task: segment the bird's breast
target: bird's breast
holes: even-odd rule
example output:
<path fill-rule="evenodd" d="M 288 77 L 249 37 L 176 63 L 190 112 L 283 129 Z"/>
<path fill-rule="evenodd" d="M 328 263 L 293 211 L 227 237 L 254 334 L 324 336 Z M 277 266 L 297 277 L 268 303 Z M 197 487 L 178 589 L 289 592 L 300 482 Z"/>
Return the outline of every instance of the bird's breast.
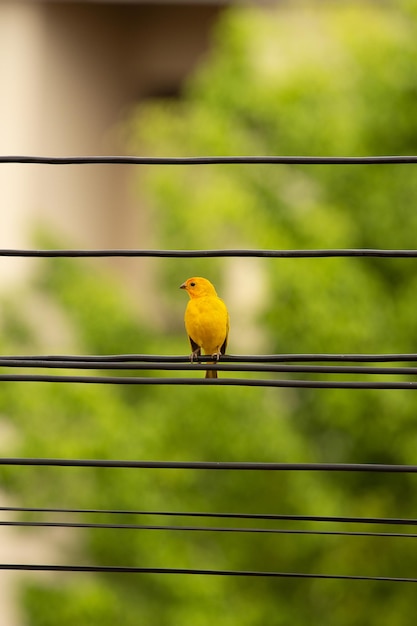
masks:
<path fill-rule="evenodd" d="M 185 324 L 188 335 L 192 338 L 194 342 L 202 348 L 206 353 L 211 354 L 217 351 L 223 343 L 227 335 L 228 323 L 228 315 L 226 306 L 220 298 L 216 297 L 203 297 L 190 300 L 187 306 L 185 314 Z"/>

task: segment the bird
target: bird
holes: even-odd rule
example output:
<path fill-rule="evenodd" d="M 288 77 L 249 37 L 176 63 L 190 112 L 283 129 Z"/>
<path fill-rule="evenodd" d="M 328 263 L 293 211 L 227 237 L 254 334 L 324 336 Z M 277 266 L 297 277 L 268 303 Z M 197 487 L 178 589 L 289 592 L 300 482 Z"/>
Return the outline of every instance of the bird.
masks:
<path fill-rule="evenodd" d="M 190 297 L 185 312 L 184 320 L 192 351 L 190 357 L 191 363 L 200 356 L 202 349 L 206 355 L 211 355 L 214 360 L 209 363 L 216 363 L 226 350 L 229 330 L 229 315 L 225 303 L 218 296 L 214 286 L 208 279 L 201 277 L 190 277 L 179 288 L 186 290 Z M 205 378 L 217 378 L 217 370 L 207 370 Z"/>

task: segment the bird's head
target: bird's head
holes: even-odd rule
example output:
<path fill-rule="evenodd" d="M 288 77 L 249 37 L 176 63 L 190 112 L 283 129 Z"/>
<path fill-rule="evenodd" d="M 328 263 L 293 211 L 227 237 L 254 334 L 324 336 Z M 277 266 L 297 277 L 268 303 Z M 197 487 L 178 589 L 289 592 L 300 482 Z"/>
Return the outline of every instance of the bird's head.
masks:
<path fill-rule="evenodd" d="M 193 277 L 186 280 L 179 288 L 184 289 L 188 292 L 190 298 L 195 298 L 207 296 L 217 296 L 216 290 L 210 281 L 202 277 Z"/>

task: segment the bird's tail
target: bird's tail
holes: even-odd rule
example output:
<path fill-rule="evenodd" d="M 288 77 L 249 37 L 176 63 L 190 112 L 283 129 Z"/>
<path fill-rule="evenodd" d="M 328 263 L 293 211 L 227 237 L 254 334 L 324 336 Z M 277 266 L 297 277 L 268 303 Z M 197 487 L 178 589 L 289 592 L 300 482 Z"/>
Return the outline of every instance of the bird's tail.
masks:
<path fill-rule="evenodd" d="M 206 370 L 205 378 L 217 378 L 217 371 L 215 370 Z"/>

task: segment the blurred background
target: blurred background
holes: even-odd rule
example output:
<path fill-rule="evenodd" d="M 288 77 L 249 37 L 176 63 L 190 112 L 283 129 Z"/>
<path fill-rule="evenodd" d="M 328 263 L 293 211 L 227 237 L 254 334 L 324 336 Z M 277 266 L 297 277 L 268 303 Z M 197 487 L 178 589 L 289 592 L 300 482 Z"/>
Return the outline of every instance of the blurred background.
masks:
<path fill-rule="evenodd" d="M 0 2 L 0 154 L 49 156 L 130 154 L 152 156 L 244 155 L 356 155 L 417 154 L 417 1 L 261 2 L 32 2 Z M 414 259 L 44 259 L 3 258 L 1 262 L 1 354 L 189 354 L 183 323 L 186 296 L 177 288 L 190 275 L 208 276 L 227 303 L 231 314 L 230 353 L 416 353 L 417 325 L 414 311 L 416 275 Z M 1 248 L 147 248 L 186 249 L 237 248 L 416 248 L 416 166 L 209 166 L 203 167 L 39 166 L 0 165 Z M 266 389 L 227 387 L 99 386 L 2 383 L 0 398 L 0 448 L 2 456 L 209 461 L 416 463 L 417 415 L 414 391 Z M 6 572 L 0 576 L 0 620 L 13 626 L 170 624 L 269 625 L 301 624 L 377 626 L 414 623 L 414 586 L 379 582 L 83 574 L 19 575 Z M 1 469 L 1 506 L 228 512 L 414 518 L 417 500 L 413 475 L 204 472 L 14 467 Z M 0 561 L 261 570 L 379 576 L 415 576 L 417 557 L 413 538 L 139 532 L 108 530 L 2 530 Z"/>

